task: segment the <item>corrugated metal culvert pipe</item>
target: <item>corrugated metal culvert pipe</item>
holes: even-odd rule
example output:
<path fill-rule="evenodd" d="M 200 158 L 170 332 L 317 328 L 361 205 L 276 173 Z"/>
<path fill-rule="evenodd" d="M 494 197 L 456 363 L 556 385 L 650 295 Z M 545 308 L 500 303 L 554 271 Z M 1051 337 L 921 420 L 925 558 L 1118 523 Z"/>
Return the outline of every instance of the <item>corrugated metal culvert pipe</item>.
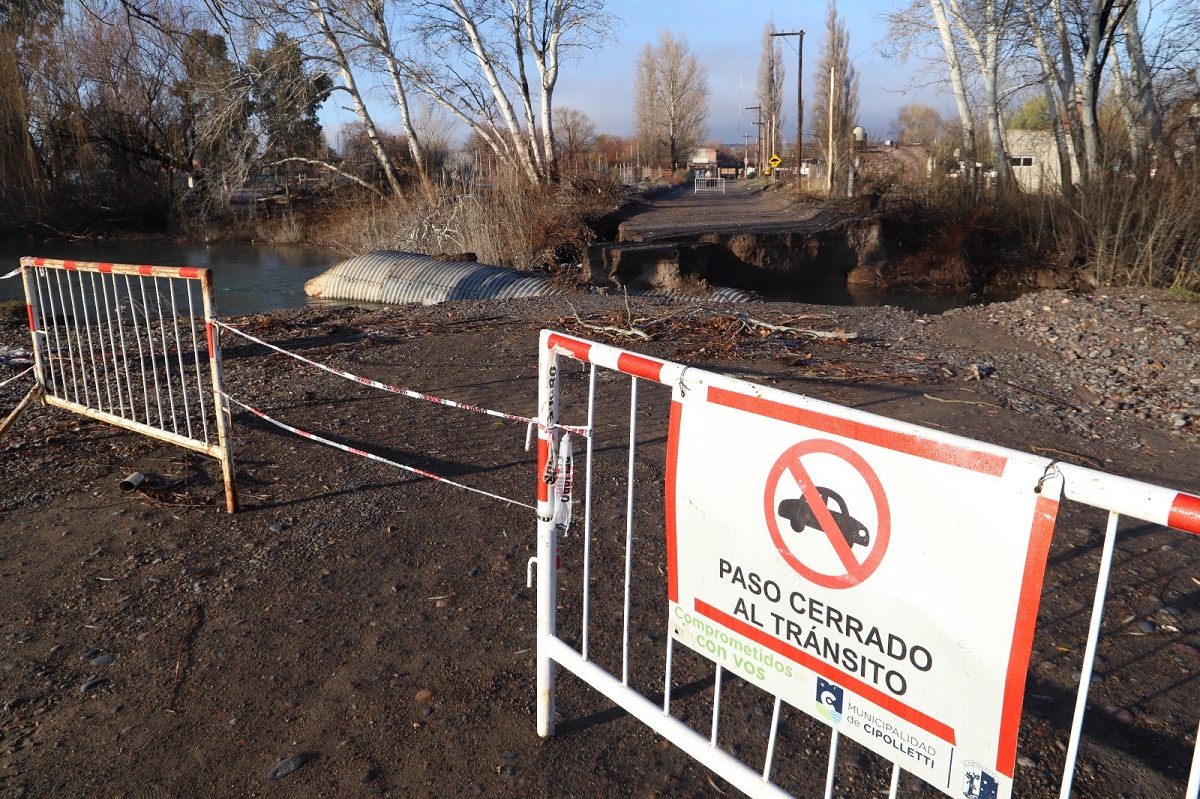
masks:
<path fill-rule="evenodd" d="M 306 295 L 316 298 L 391 304 L 414 302 L 521 298 L 563 294 L 563 290 L 552 285 L 546 275 L 523 272 L 503 267 L 472 262 L 442 261 L 423 255 L 398 251 L 378 250 L 344 260 L 305 284 Z"/>

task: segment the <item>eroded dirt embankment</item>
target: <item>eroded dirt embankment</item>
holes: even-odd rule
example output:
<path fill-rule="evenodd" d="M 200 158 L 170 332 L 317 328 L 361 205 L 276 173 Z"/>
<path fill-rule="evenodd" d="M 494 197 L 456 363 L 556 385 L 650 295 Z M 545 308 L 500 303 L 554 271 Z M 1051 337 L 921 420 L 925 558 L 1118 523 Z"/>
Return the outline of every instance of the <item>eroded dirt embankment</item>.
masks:
<path fill-rule="evenodd" d="M 797 202 L 784 192 L 755 186 L 742 181 L 727 181 L 724 191 L 695 192 L 691 186 L 641 200 L 626 212 L 616 231 L 617 244 L 597 244 L 589 254 L 588 279 L 595 285 L 657 290 L 685 289 L 701 280 L 713 285 L 755 290 L 784 290 L 821 285 L 855 286 L 867 289 L 919 289 L 950 293 L 979 292 L 1001 284 L 1010 295 L 1015 288 L 1070 288 L 1070 277 L 1047 270 L 1017 271 L 1011 259 L 986 258 L 994 264 L 970 263 L 963 251 L 939 239 L 937 228 L 908 209 L 903 213 L 869 208 L 863 205 Z"/>
<path fill-rule="evenodd" d="M 798 206 L 780 192 L 769 192 L 741 181 L 728 181 L 724 192 L 695 192 L 687 186 L 637 202 L 616 230 L 616 244 L 598 244 L 589 255 L 591 283 L 657 290 L 684 288 L 699 278 L 713 285 L 752 289 L 844 281 L 848 272 L 878 256 L 869 249 L 879 223 L 813 206 Z"/>

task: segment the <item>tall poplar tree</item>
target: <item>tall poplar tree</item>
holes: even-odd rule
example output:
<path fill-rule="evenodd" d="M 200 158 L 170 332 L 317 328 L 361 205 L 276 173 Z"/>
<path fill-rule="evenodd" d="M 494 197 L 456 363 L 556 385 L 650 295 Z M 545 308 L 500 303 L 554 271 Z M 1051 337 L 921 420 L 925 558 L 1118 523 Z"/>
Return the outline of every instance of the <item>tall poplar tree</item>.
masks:
<path fill-rule="evenodd" d="M 812 132 L 820 150 L 824 152 L 835 187 L 844 184 L 839 178 L 850 162 L 846 157 L 851 150 L 852 134 L 858 114 L 859 75 L 849 58 L 850 37 L 843 19 L 838 16 L 836 2 L 831 0 L 827 10 L 825 33 L 820 46 L 820 54 L 813 79 L 814 90 L 809 117 Z"/>
<path fill-rule="evenodd" d="M 782 44 L 778 38 L 773 38 L 774 28 L 773 19 L 769 19 L 763 30 L 763 48 L 757 78 L 757 99 L 762 111 L 763 127 L 762 134 L 766 153 L 773 154 L 778 153 L 781 141 L 783 92 L 785 73 L 782 57 Z"/>
<path fill-rule="evenodd" d="M 665 28 L 660 34 L 657 45 L 646 44 L 637 63 L 635 99 L 638 135 L 643 153 L 658 161 L 669 163 L 672 169 L 683 167 L 707 134 L 707 119 L 709 108 L 709 87 L 706 68 L 690 50 L 684 37 L 676 38 Z"/>

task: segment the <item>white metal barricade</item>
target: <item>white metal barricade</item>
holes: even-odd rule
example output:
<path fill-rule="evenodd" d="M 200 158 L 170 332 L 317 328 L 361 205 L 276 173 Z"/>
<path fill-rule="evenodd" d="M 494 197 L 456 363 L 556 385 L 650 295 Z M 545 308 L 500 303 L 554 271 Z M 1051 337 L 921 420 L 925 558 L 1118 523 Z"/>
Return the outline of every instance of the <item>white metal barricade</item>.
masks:
<path fill-rule="evenodd" d="M 25 257 L 21 261 L 36 372 L 45 402 L 217 458 L 222 467 L 228 512 L 235 513 L 237 505 L 228 408 L 223 396 L 219 334 L 215 327 L 212 273 L 207 269 L 67 261 Z"/>
<path fill-rule="evenodd" d="M 923 737 L 943 747 L 939 755 L 947 780 L 932 786 L 947 795 L 975 798 L 1010 796 L 1015 772 L 1017 734 L 1044 570 L 1060 496 L 1109 513 L 1059 792 L 1063 798 L 1071 795 L 1120 517 L 1124 515 L 1200 535 L 1200 497 L 891 420 L 550 331 L 542 331 L 539 355 L 538 543 L 534 560 L 537 567 L 537 731 L 544 736 L 555 734 L 556 666 L 566 669 L 746 794 L 755 797 L 793 796 L 801 786 L 822 782 L 819 774 L 783 785 L 778 781 L 807 758 L 780 751 L 781 711 L 786 702 L 790 721 L 812 725 L 814 720 L 831 729 L 823 795 L 832 798 L 840 735 L 862 743 L 862 721 L 851 727 L 841 719 L 843 686 L 848 707 L 864 697 L 894 711 L 921 734 L 908 737 L 903 723 L 890 727 L 878 716 L 862 715 L 875 724 L 876 752 L 892 763 L 889 796 L 896 797 L 903 771 L 928 780 L 935 747 L 924 748 Z M 719 423 L 730 415 L 760 411 L 771 419 L 756 418 L 753 424 L 815 425 L 825 431 L 819 443 L 806 442 L 790 447 L 794 460 L 784 467 L 803 474 L 802 458 L 839 456 L 859 470 L 866 484 L 880 485 L 871 466 L 837 441 L 869 441 L 881 449 L 903 450 L 944 470 L 964 470 L 992 489 L 1017 474 L 1021 497 L 1005 506 L 1025 504 L 1031 524 L 1027 548 L 1015 565 L 1020 597 L 1012 616 L 1010 658 L 1000 665 L 1003 709 L 997 711 L 999 726 L 994 763 L 954 762 L 955 749 L 964 747 L 967 733 L 950 728 L 916 709 L 905 705 L 903 668 L 888 671 L 875 663 L 874 685 L 864 656 L 839 660 L 835 650 L 832 665 L 794 645 L 783 639 L 782 617 L 777 613 L 774 632 L 753 607 L 724 614 L 697 601 L 695 617 L 676 601 L 683 582 L 695 579 L 680 570 L 683 534 L 675 528 L 686 519 L 720 518 L 736 500 L 733 487 L 742 471 L 753 470 L 735 456 L 720 464 L 697 463 L 699 449 L 680 434 L 681 415 L 701 412 L 683 409 L 696 397 L 723 405 L 724 416 L 691 418 L 718 422 L 714 440 L 738 435 Z M 835 549 L 840 548 L 835 523 L 848 545 L 867 544 L 867 526 L 851 518 L 849 503 L 828 488 L 798 479 L 805 496 L 778 505 L 797 516 L 809 511 L 808 526 L 824 529 Z M 763 727 L 762 765 L 753 765 L 722 746 L 722 705 L 739 701 L 748 681 L 774 708 L 760 714 Z M 665 538 L 665 571 L 646 540 L 634 556 L 635 529 L 651 511 L 635 500 L 636 475 L 661 468 L 644 455 L 647 436 L 665 453 L 664 495 L 648 503 L 662 502 L 666 524 L 654 519 L 654 539 Z M 694 702 L 697 680 L 682 688 L 681 656 L 690 674 L 706 663 L 712 717 L 708 736 L 694 728 L 696 713 L 672 714 L 673 691 Z M 573 410 L 587 409 L 586 448 L 582 478 L 574 479 L 572 448 L 559 418 L 564 399 Z M 774 674 L 815 669 L 817 689 L 836 693 L 837 717 L 821 695 L 805 709 L 787 692 L 793 689 Z M 885 651 L 894 658 L 902 644 L 909 654 L 908 671 L 916 680 L 933 667 L 933 649 L 916 645 L 917 638 L 887 634 Z M 779 587 L 762 575 L 733 575 L 734 566 L 721 561 L 720 574 L 706 580 L 741 580 L 741 590 L 779 602 Z M 631 377 L 628 399 L 620 397 L 597 406 L 597 378 L 611 384 L 616 372 Z M 717 475 L 704 484 L 714 489 L 682 498 L 680 487 L 685 468 L 691 473 L 713 469 Z M 746 529 L 730 528 L 725 542 L 709 546 L 738 554 L 754 549 Z M 583 489 L 581 532 L 569 535 L 573 484 Z M 1200 750 L 1194 746 L 1186 798 L 1195 799 L 1200 791 Z M 628 426 L 628 450 L 607 438 L 597 445 L 598 431 Z M 758 658 L 731 683 L 726 649 L 739 661 Z M 880 505 L 873 521 L 876 552 L 889 522 Z M 835 608 L 815 601 L 806 606 L 810 616 L 821 612 L 832 630 Z M 851 564 L 861 565 L 853 555 L 833 589 L 855 584 Z M 1005 571 L 999 557 L 967 580 L 988 580 L 988 570 Z M 776 544 L 773 555 L 790 561 L 786 544 L 773 528 Z M 838 632 L 852 632 L 851 615 L 837 611 Z M 600 574 L 598 547 L 611 542 L 607 556 L 608 573 Z M 663 387 L 671 388 L 669 420 L 663 421 Z M 767 482 L 765 514 L 772 516 L 775 499 Z M 802 585 L 824 584 L 833 578 L 814 573 Z M 584 364 L 585 373 L 566 368 L 570 358 Z M 1010 509 L 990 507 L 985 515 L 1002 517 Z M 650 402 L 639 402 L 639 385 L 645 395 L 657 392 Z M 981 707 L 989 701 L 982 686 L 977 701 Z M 754 500 L 763 513 L 762 490 Z M 646 599 L 648 581 L 658 583 Z M 573 548 L 560 551 L 560 537 Z M 751 721 L 753 713 L 744 711 L 742 721 Z M 604 530 L 595 520 L 605 513 Z M 724 712 L 726 719 L 736 710 L 736 704 Z M 598 465 L 602 450 L 608 465 Z M 968 683 L 965 695 L 976 701 Z M 737 744 L 742 753 L 755 747 Z M 731 698 L 722 700 L 723 685 Z M 649 644 L 665 643 L 665 651 Z"/>
<path fill-rule="evenodd" d="M 719 178 L 697 176 L 695 180 L 694 193 L 705 192 L 715 192 L 726 193 L 725 178 Z"/>

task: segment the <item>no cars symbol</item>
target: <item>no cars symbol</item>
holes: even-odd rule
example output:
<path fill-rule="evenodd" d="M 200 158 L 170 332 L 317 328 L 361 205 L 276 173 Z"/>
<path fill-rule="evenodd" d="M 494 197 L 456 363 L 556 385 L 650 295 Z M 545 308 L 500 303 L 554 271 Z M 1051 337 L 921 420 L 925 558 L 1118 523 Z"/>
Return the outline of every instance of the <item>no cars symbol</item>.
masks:
<path fill-rule="evenodd" d="M 890 539 L 890 513 L 883 487 L 876 473 L 861 455 L 843 444 L 830 440 L 814 439 L 798 443 L 783 452 L 769 471 L 764 494 L 764 511 L 769 531 L 777 550 L 793 570 L 812 583 L 829 588 L 849 588 L 866 580 L 882 562 Z M 858 491 L 860 498 L 870 497 L 875 506 L 875 530 L 870 530 L 860 519 L 867 515 L 856 508 L 856 517 L 843 497 L 853 486 L 828 487 L 818 483 L 826 480 L 820 470 L 813 475 L 807 462 L 812 463 L 818 455 L 839 459 L 850 467 L 838 469 L 843 482 L 850 473 L 866 489 Z M 817 563 L 813 553 L 822 550 L 827 553 L 830 547 L 841 570 Z M 802 546 L 798 536 L 817 536 L 829 546 L 805 539 Z M 854 552 L 855 547 L 862 547 L 861 554 Z"/>

